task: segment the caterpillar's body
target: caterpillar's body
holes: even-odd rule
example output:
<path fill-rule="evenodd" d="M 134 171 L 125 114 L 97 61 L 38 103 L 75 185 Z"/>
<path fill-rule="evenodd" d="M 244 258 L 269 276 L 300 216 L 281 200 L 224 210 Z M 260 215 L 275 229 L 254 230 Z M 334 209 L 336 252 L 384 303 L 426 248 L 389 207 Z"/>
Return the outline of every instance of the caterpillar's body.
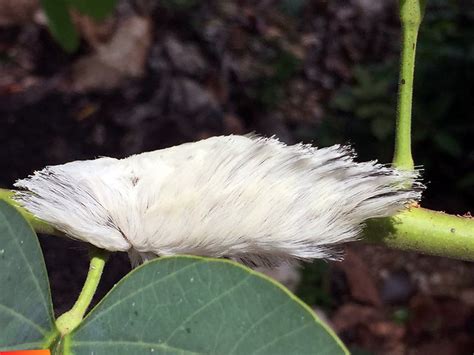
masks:
<path fill-rule="evenodd" d="M 272 138 L 257 138 L 241 136 L 221 136 L 121 159 L 103 158 L 47 167 L 26 179 L 17 181 L 16 186 L 26 190 L 19 193 L 16 198 L 25 207 L 37 216 L 74 238 L 90 242 L 98 247 L 113 251 L 129 251 L 133 264 L 156 255 L 187 254 L 230 257 L 257 264 L 279 262 L 294 259 L 332 258 L 331 247 L 339 243 L 357 239 L 365 220 L 394 214 L 420 198 L 420 184 L 416 181 L 417 173 L 397 170 L 373 162 L 355 163 L 350 149 L 340 146 L 318 149 L 305 145 L 287 146 Z"/>

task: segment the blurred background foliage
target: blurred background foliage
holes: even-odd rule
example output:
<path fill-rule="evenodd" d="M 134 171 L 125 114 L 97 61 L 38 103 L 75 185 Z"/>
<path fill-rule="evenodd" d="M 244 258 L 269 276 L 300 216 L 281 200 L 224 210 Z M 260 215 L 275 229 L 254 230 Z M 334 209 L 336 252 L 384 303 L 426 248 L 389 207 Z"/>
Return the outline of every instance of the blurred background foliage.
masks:
<path fill-rule="evenodd" d="M 48 24 L 52 35 L 67 52 L 72 52 L 78 49 L 79 43 L 79 36 L 69 12 L 73 9 L 98 21 L 102 20 L 112 12 L 116 6 L 117 0 L 102 0 L 98 1 L 90 0 L 41 0 L 42 5 L 48 20 Z"/>

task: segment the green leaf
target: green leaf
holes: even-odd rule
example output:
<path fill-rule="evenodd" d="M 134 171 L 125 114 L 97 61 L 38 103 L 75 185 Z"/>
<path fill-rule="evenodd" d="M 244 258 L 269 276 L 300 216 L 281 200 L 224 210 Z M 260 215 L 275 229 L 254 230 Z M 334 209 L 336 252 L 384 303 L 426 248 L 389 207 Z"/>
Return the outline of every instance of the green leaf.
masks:
<path fill-rule="evenodd" d="M 15 349 L 36 349 L 47 347 L 56 336 L 51 299 L 47 274 L 41 250 L 36 236 L 29 225 L 14 208 L 0 200 L 0 330 L 0 350 Z"/>
<path fill-rule="evenodd" d="M 115 7 L 117 0 L 67 0 L 70 5 L 74 7 L 82 13 L 89 16 L 93 17 L 97 20 L 101 20 L 111 13 Z"/>
<path fill-rule="evenodd" d="M 334 355 L 347 353 L 341 342 L 329 328 L 317 318 L 311 310 L 282 286 L 260 274 L 231 261 L 196 257 L 179 256 L 161 258 L 148 263 L 133 271 L 114 288 L 85 319 L 82 324 L 65 339 L 64 354 L 152 354 L 326 354 Z"/>
<path fill-rule="evenodd" d="M 66 51 L 71 52 L 75 51 L 79 45 L 79 36 L 72 22 L 69 12 L 68 5 L 65 0 L 42 0 L 41 2 L 47 18 L 50 31 L 52 35 L 56 40 Z"/>

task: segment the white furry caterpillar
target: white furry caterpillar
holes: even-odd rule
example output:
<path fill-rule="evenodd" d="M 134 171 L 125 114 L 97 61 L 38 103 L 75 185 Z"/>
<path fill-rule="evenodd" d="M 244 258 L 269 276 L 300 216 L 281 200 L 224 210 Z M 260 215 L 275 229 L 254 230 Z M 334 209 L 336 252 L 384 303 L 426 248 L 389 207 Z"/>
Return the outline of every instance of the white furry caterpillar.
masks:
<path fill-rule="evenodd" d="M 111 251 L 128 251 L 133 265 L 158 255 L 187 254 L 232 258 L 255 264 L 275 264 L 292 259 L 335 258 L 330 248 L 338 243 L 350 241 L 357 238 L 366 219 L 393 215 L 420 198 L 422 186 L 417 180 L 417 172 L 401 171 L 372 162 L 355 163 L 350 148 L 338 146 L 320 149 L 300 144 L 288 146 L 272 138 L 259 138 L 243 136 L 221 136 L 152 152 L 144 153 L 119 160 L 110 158 L 74 162 L 46 168 L 25 179 L 17 181 L 15 186 L 26 189 L 16 195 L 17 201 L 34 214 L 72 237 Z"/>

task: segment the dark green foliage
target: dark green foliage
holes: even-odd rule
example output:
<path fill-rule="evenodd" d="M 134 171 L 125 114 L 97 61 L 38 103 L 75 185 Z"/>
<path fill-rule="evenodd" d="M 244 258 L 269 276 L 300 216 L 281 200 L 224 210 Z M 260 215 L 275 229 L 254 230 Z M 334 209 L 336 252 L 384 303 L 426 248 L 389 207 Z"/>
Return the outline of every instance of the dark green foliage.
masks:
<path fill-rule="evenodd" d="M 27 349 L 41 348 L 47 343 L 49 338 L 54 338 L 55 329 L 51 299 L 47 274 L 40 247 L 36 236 L 31 228 L 15 209 L 0 200 L 0 335 L 0 350 Z"/>
<path fill-rule="evenodd" d="M 393 313 L 392 317 L 393 321 L 397 323 L 397 324 L 404 325 L 407 323 L 410 318 L 410 314 L 408 309 L 406 308 L 397 308 Z"/>
<path fill-rule="evenodd" d="M 270 51 L 267 67 L 267 74 L 260 76 L 254 85 L 248 88 L 248 93 L 252 101 L 263 109 L 268 110 L 274 109 L 275 107 L 285 99 L 284 96 L 285 85 L 293 76 L 298 70 L 301 62 L 291 53 L 282 49 L 275 45 L 274 51 Z"/>
<path fill-rule="evenodd" d="M 391 94 L 396 91 L 396 66 L 391 63 L 386 64 L 369 66 L 356 66 L 353 71 L 355 86 L 344 86 L 334 98 L 331 104 L 331 108 L 346 113 L 352 113 L 359 121 L 363 128 L 379 141 L 384 141 L 393 136 L 396 101 L 396 95 Z"/>
<path fill-rule="evenodd" d="M 49 29 L 52 35 L 55 39 L 66 51 L 71 52 L 75 51 L 79 44 L 79 37 L 70 17 L 68 3 L 64 0 L 42 0 L 42 5 L 47 17 Z"/>
<path fill-rule="evenodd" d="M 91 17 L 97 20 L 101 20 L 105 18 L 109 14 L 112 12 L 115 7 L 117 0 L 67 0 L 71 7 L 74 7 L 82 13 Z"/>
<path fill-rule="evenodd" d="M 48 24 L 51 34 L 60 45 L 68 52 L 73 52 L 79 47 L 79 36 L 70 16 L 70 11 L 73 7 L 80 12 L 97 20 L 101 20 L 111 13 L 115 6 L 117 0 L 41 0 L 42 5 L 48 20 Z"/>

